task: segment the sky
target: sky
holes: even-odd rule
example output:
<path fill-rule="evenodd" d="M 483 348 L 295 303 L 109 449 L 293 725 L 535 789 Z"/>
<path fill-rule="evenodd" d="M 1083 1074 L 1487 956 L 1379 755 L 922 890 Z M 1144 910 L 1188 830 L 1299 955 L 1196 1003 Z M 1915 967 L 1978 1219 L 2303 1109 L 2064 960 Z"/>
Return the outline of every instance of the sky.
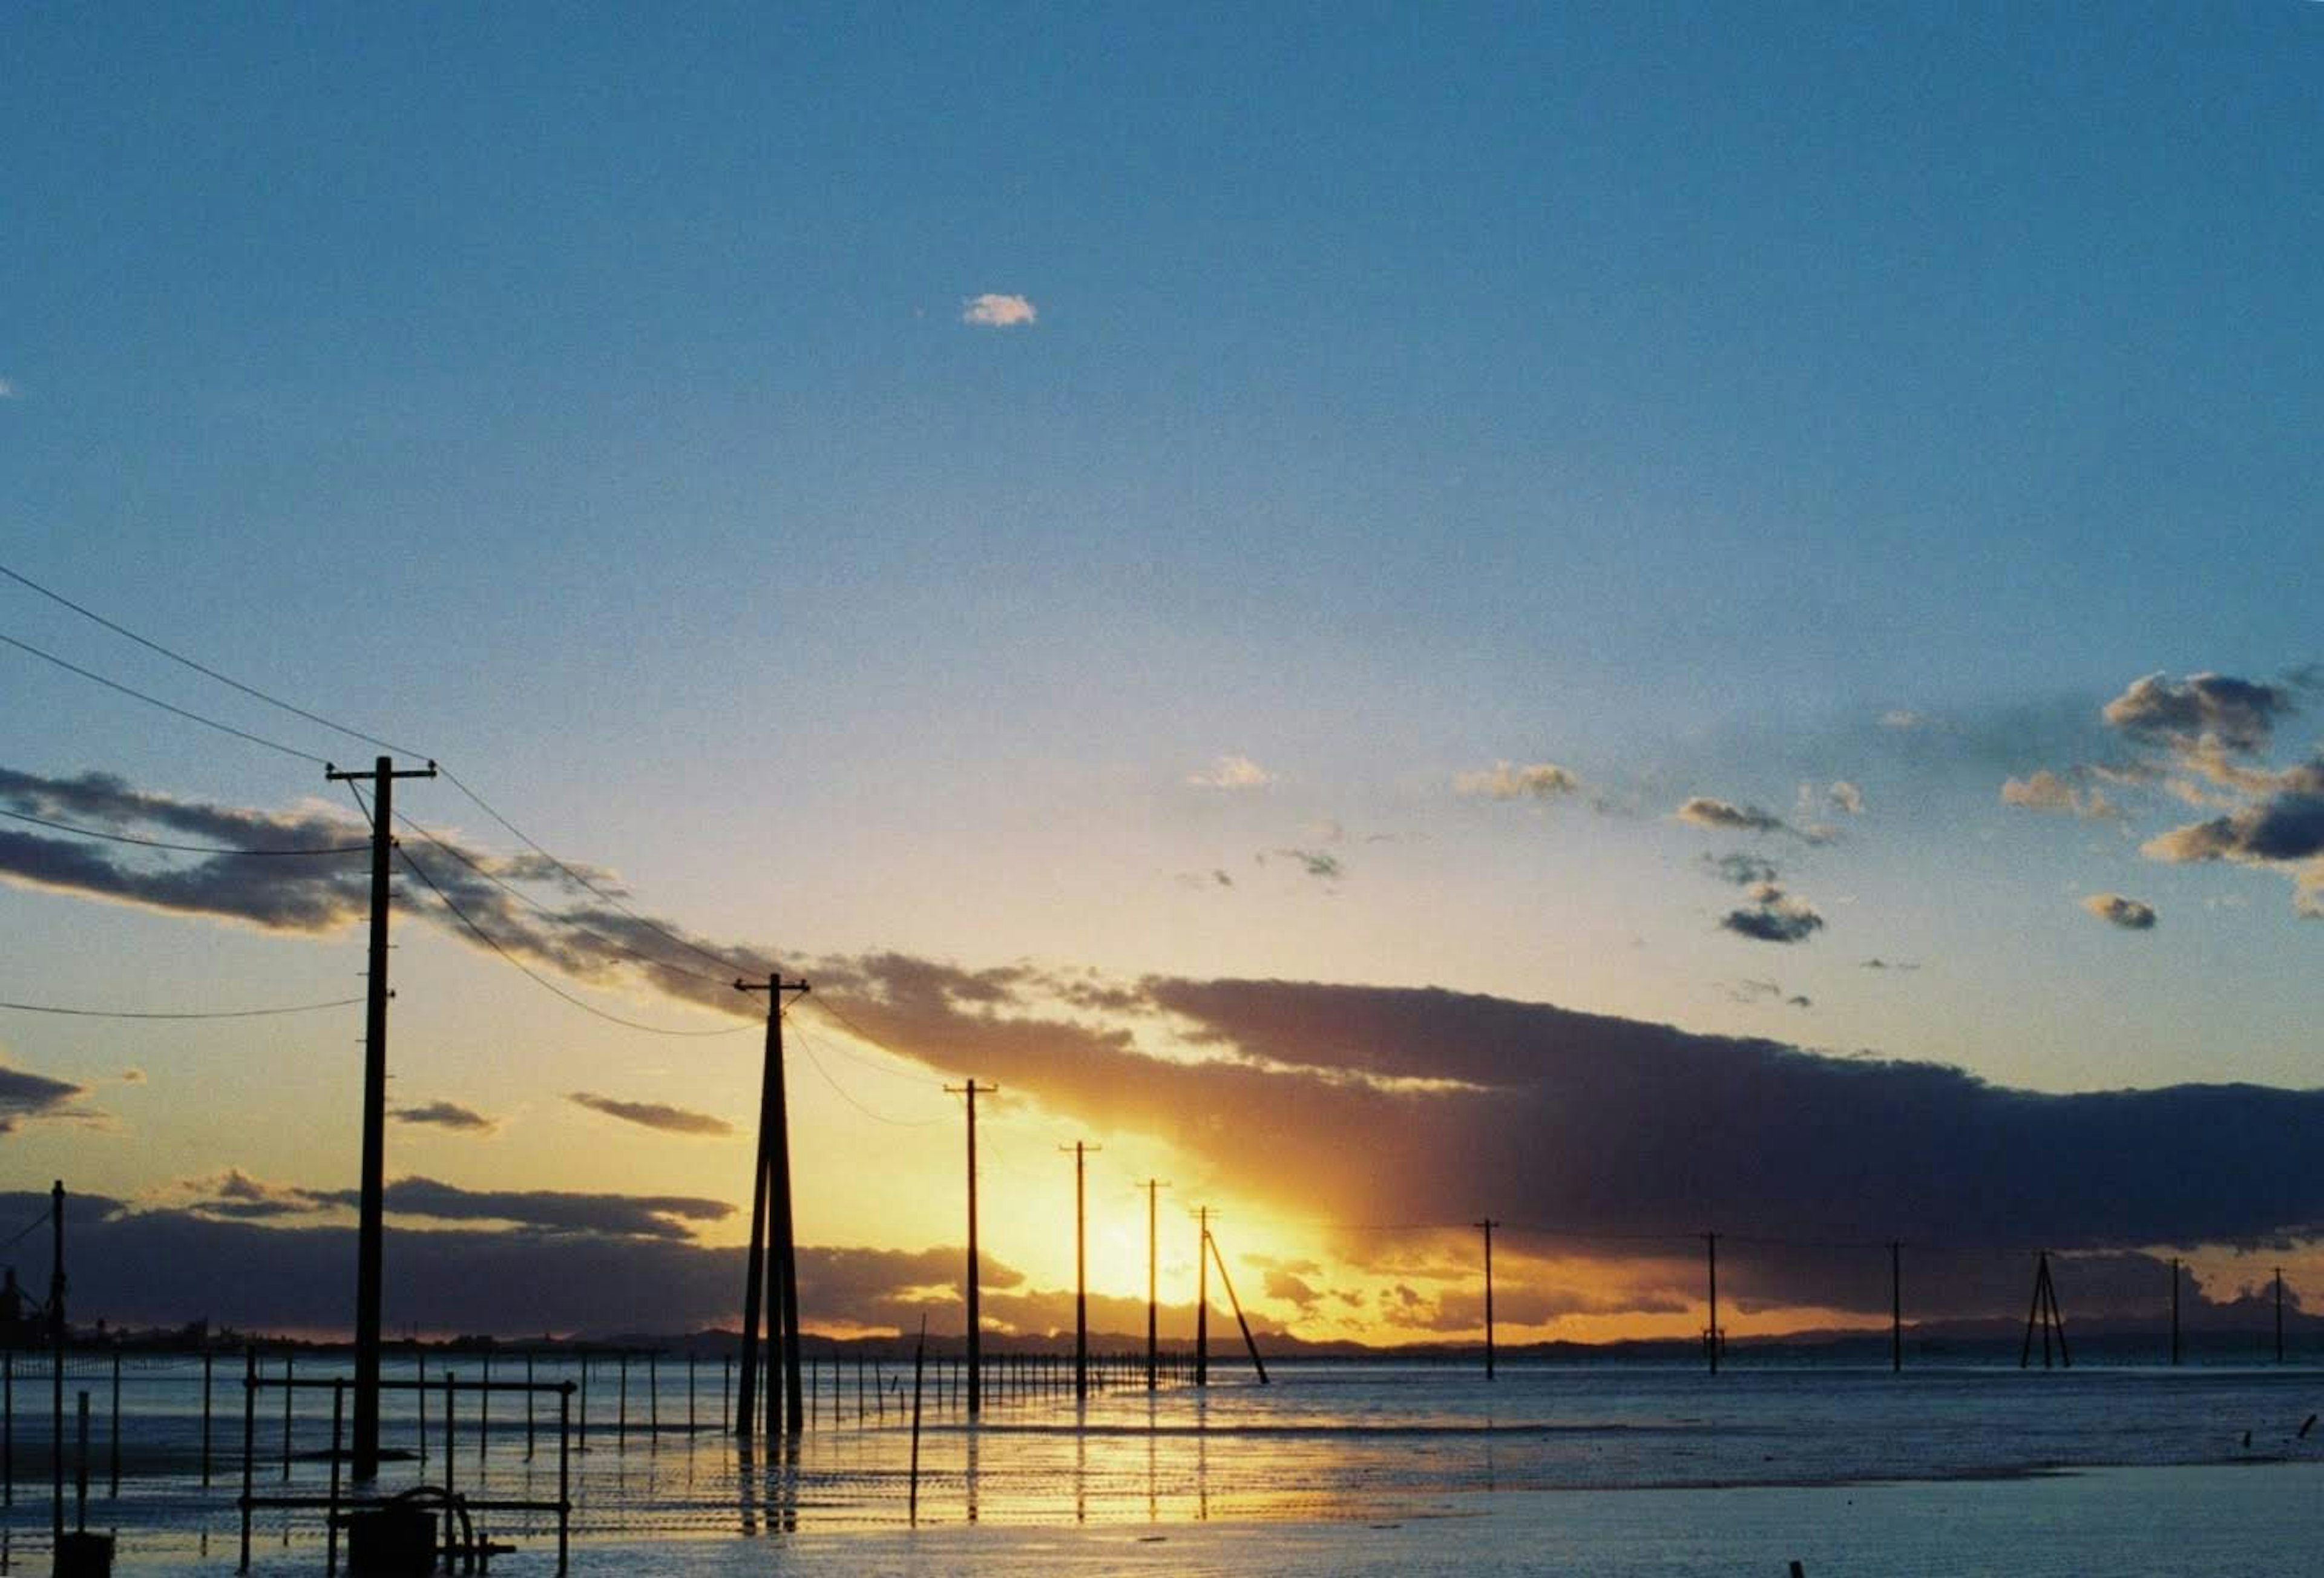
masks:
<path fill-rule="evenodd" d="M 1478 1218 L 1493 1216 L 1504 1338 L 1684 1333 L 1701 1326 L 1700 1232 L 1766 1240 L 1721 1258 L 1738 1331 L 1877 1319 L 1888 1289 L 1854 1246 L 1899 1236 L 1954 1257 L 1924 1313 L 1998 1314 L 2021 1298 L 2027 1245 L 2078 1253 L 2087 1297 L 2149 1302 L 2159 1258 L 2182 1252 L 2221 1312 L 2281 1262 L 2324 1290 L 2318 1023 L 2324 918 L 2324 642 L 2319 637 L 2324 9 L 2220 6 L 904 7 L 197 12 L 20 6 L 0 21 L 10 154 L 1 170 L 0 677 L 0 1000 L 121 1013 L 211 1013 L 359 998 L 367 897 L 361 855 L 222 857 L 88 837 L 301 849 L 362 841 L 359 807 L 321 767 L 435 757 L 457 778 L 407 782 L 392 1018 L 391 1322 L 558 1331 L 734 1318 L 764 1009 L 727 984 L 738 968 L 810 980 L 786 1038 L 807 1324 L 849 1332 L 961 1321 L 962 1078 L 979 1077 L 988 1320 L 1039 1332 L 1070 1308 L 1072 1158 L 1085 1140 L 1100 1315 L 1134 1330 L 1145 1293 L 1145 1178 L 1162 1178 L 1162 1299 L 1186 1324 L 1201 1204 L 1263 1325 L 1379 1343 L 1479 1333 Z M 99 1289 L 115 1318 L 344 1328 L 363 1017 L 346 1007 L 244 1020 L 108 1020 L 0 1010 L 0 1184 L 34 1195 L 60 1176 L 156 1274 Z M 60 598 L 310 715 L 286 712 L 91 620 Z M 268 742 L 174 716 L 51 659 Z"/>

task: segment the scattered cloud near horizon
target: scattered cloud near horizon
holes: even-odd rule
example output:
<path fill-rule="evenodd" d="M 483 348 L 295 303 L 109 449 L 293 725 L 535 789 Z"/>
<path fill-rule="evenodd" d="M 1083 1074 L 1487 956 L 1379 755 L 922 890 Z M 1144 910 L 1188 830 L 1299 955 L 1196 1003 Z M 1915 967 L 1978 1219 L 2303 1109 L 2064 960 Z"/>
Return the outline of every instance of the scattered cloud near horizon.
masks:
<path fill-rule="evenodd" d="M 1021 294 L 988 292 L 964 299 L 961 322 L 973 326 L 993 328 L 1008 328 L 1034 325 L 1038 320 L 1038 309 L 1028 299 Z"/>
<path fill-rule="evenodd" d="M 1750 906 L 1729 910 L 1718 923 L 1721 928 L 1752 940 L 1785 945 L 1805 942 L 1826 924 L 1822 916 L 1807 901 L 1790 893 L 1775 881 L 1764 881 L 1750 890 Z"/>
<path fill-rule="evenodd" d="M 591 1092 L 570 1092 L 567 1099 L 576 1105 L 622 1121 L 661 1132 L 694 1138 L 722 1138 L 733 1135 L 733 1124 L 714 1115 L 659 1103 L 627 1101 Z"/>
<path fill-rule="evenodd" d="M 441 1128 L 451 1131 L 486 1136 L 496 1133 L 501 1126 L 500 1121 L 457 1103 L 440 1101 L 392 1109 L 389 1115 L 403 1123 Z"/>
<path fill-rule="evenodd" d="M 1518 765 L 1502 760 L 1489 769 L 1459 774 L 1453 781 L 1456 794 L 1500 800 L 1525 798 L 1548 800 L 1576 792 L 1582 786 L 1580 779 L 1567 768 L 1546 762 Z"/>
<path fill-rule="evenodd" d="M 76 1103 L 89 1094 L 86 1086 L 0 1063 L 0 1135 L 14 1134 L 26 1122 L 48 1120 L 96 1121 L 103 1115 L 91 1109 L 77 1106 Z"/>

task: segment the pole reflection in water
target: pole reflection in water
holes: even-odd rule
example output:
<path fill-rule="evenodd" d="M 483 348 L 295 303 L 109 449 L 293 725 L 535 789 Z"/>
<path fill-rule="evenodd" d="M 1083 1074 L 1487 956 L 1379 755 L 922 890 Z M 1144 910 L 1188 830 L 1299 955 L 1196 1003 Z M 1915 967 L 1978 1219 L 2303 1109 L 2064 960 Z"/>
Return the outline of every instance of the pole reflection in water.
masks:
<path fill-rule="evenodd" d="M 797 1533 L 799 1524 L 800 1444 L 797 1434 L 788 1433 L 783 1437 L 780 1467 L 774 1471 L 777 1476 L 774 1490 L 777 1513 L 783 1533 Z"/>
<path fill-rule="evenodd" d="M 1146 1440 L 1148 1516 L 1149 1523 L 1158 1521 L 1157 1466 L 1157 1406 L 1153 1394 L 1149 1392 L 1147 1407 L 1148 1426 Z"/>
<path fill-rule="evenodd" d="M 1195 1473 L 1197 1495 L 1197 1520 L 1207 1521 L 1208 1513 L 1207 1438 L 1208 1396 L 1198 1396 L 1195 1405 Z"/>
<path fill-rule="evenodd" d="M 736 1451 L 736 1480 L 740 1504 L 741 1531 L 746 1536 L 757 1534 L 758 1528 L 754 1463 L 747 1440 L 739 1443 Z"/>
<path fill-rule="evenodd" d="M 973 1423 L 964 1431 L 964 1483 L 966 1519 L 973 1524 L 978 1521 L 979 1430 Z"/>
<path fill-rule="evenodd" d="M 1087 1428 L 1087 1406 L 1085 1401 L 1076 1403 L 1074 1489 L 1075 1523 L 1086 1522 Z"/>

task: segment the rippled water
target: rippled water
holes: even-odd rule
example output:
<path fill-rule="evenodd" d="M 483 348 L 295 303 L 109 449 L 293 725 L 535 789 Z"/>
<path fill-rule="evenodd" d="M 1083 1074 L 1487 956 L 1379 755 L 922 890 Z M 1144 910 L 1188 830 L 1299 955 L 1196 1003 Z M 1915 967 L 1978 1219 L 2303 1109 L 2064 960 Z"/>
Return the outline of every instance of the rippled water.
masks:
<path fill-rule="evenodd" d="M 1978 1367 L 1879 1370 L 1758 1363 L 1718 1374 L 1646 1363 L 1505 1367 L 1492 1382 L 1471 1368 L 1377 1363 L 1285 1362 L 1268 1387 L 1223 1369 L 1209 1389 L 1107 1389 L 1081 1405 L 1054 1384 L 990 1388 L 982 1422 L 966 1422 L 951 1374 L 933 1377 L 924 1407 L 915 1501 L 907 1368 L 821 1370 L 812 1429 L 745 1457 L 719 1426 L 729 1403 L 721 1367 L 681 1361 L 590 1366 L 585 1437 L 576 1367 L 538 1364 L 539 1380 L 576 1382 L 567 1456 L 576 1537 L 586 1542 L 788 1531 L 816 1537 L 951 1526 L 1170 1526 L 1222 1520 L 1375 1521 L 1454 1511 L 1482 1494 L 1936 1481 L 2097 1466 L 2324 1462 L 2324 1428 L 2301 1429 L 2324 1405 L 2324 1373 L 2306 1368 L 2089 1368 L 2049 1372 Z M 116 1494 L 110 1366 L 76 1359 L 67 1387 L 92 1394 L 90 1527 L 119 1530 L 125 1556 L 236 1555 L 246 1417 L 240 1365 L 219 1363 L 210 1380 L 211 1482 L 202 1484 L 203 1387 L 199 1361 L 128 1361 L 122 1371 Z M 559 1484 L 556 1397 L 537 1397 L 529 1456 L 523 1397 L 458 1395 L 447 1460 L 441 1361 L 432 1359 L 424 1433 L 416 1393 L 389 1394 L 383 1489 L 447 1482 L 473 1496 L 554 1500 Z M 248 1431 L 253 1490 L 260 1496 L 322 1494 L 328 1487 L 332 1390 L 292 1391 L 287 1433 L 281 1389 L 253 1392 Z M 4 1523 L 14 1556 L 45 1549 L 49 1511 L 46 1374 L 17 1360 L 7 1457 L 14 1479 Z M 320 1514 L 259 1509 L 254 1522 L 261 1553 L 319 1555 Z M 503 1512 L 484 1518 L 487 1529 L 536 1552 L 553 1544 L 554 1518 Z M 343 1363 L 300 1360 L 309 1380 L 345 1375 Z M 522 1379 L 522 1363 L 501 1361 L 494 1380 Z"/>

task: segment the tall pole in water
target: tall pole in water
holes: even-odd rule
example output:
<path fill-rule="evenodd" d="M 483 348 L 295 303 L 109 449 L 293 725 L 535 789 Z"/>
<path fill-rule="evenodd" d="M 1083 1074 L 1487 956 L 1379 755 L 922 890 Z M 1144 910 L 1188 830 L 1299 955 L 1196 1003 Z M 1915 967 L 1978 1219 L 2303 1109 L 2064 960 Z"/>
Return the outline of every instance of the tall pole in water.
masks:
<path fill-rule="evenodd" d="M 2283 1286 L 2282 1270 L 2280 1266 L 2274 1269 L 2274 1352 L 2275 1362 L 2282 1363 L 2283 1360 Z"/>
<path fill-rule="evenodd" d="M 1147 1389 L 1151 1393 L 1157 1389 L 1157 1249 L 1156 1203 L 1157 1188 L 1170 1186 L 1156 1178 L 1149 1178 L 1142 1186 L 1148 1195 L 1148 1286 L 1146 1367 Z"/>
<path fill-rule="evenodd" d="M 2180 1258 L 2172 1257 L 2171 1263 L 2171 1364 L 2177 1367 L 2181 1361 L 2181 1339 L 2180 1309 L 2181 1273 Z"/>
<path fill-rule="evenodd" d="M 764 1057 L 752 1243 L 747 1258 L 741 1390 L 736 1418 L 736 1435 L 749 1440 L 757 1379 L 759 1295 L 762 1276 L 767 1288 L 769 1337 L 779 1352 L 785 1398 L 785 1426 L 794 1436 L 804 1428 L 796 1261 L 782 1038 L 783 993 L 805 994 L 810 990 L 807 982 L 784 982 L 778 971 L 762 982 L 735 981 L 736 991 L 768 992 L 769 1009 Z M 761 1250 L 761 1227 L 766 1234 L 765 1260 Z"/>
<path fill-rule="evenodd" d="M 1496 1371 L 1493 1272 L 1492 1266 L 1492 1231 L 1499 1223 L 1487 1216 L 1476 1223 L 1483 1234 L 1484 1285 L 1485 1365 L 1488 1380 L 1494 1379 Z"/>
<path fill-rule="evenodd" d="M 1194 1382 L 1197 1387 L 1207 1387 L 1207 1278 L 1210 1239 L 1208 1225 L 1210 1208 L 1204 1205 L 1196 1211 L 1200 1232 L 1198 1246 L 1198 1297 L 1197 1301 Z"/>
<path fill-rule="evenodd" d="M 1716 1232 L 1705 1232 L 1702 1235 L 1707 1248 L 1709 1322 L 1706 1335 L 1706 1343 L 1710 1373 L 1716 1374 L 1720 1370 L 1720 1347 L 1718 1307 L 1716 1245 L 1719 1235 Z"/>
<path fill-rule="evenodd" d="M 965 1289 L 968 1386 L 967 1412 L 972 1418 L 982 1416 L 980 1279 L 978 1231 L 975 1103 L 978 1094 L 992 1094 L 998 1087 L 980 1084 L 973 1076 L 961 1086 L 945 1086 L 945 1093 L 964 1094 L 966 1099 L 967 1216 L 967 1248 Z"/>
<path fill-rule="evenodd" d="M 1058 1149 L 1073 1152 L 1074 1158 L 1076 1244 L 1076 1329 L 1074 1384 L 1076 1398 L 1086 1398 L 1088 1389 L 1085 1229 L 1084 1152 L 1102 1149 L 1076 1141 L 1074 1145 Z"/>
<path fill-rule="evenodd" d="M 351 1477 L 359 1483 L 375 1481 L 378 1472 L 383 1274 L 383 1140 L 385 1117 L 390 890 L 392 850 L 392 785 L 398 778 L 433 778 L 437 770 L 432 761 L 425 770 L 395 771 L 392 757 L 382 755 L 371 771 L 341 771 L 326 762 L 326 781 L 371 780 L 373 835 L 359 1200 L 354 1409 L 352 1424 Z"/>
<path fill-rule="evenodd" d="M 1892 1372 L 1901 1372 L 1901 1241 L 1892 1240 L 1888 1244 L 1891 1259 L 1892 1282 Z"/>

